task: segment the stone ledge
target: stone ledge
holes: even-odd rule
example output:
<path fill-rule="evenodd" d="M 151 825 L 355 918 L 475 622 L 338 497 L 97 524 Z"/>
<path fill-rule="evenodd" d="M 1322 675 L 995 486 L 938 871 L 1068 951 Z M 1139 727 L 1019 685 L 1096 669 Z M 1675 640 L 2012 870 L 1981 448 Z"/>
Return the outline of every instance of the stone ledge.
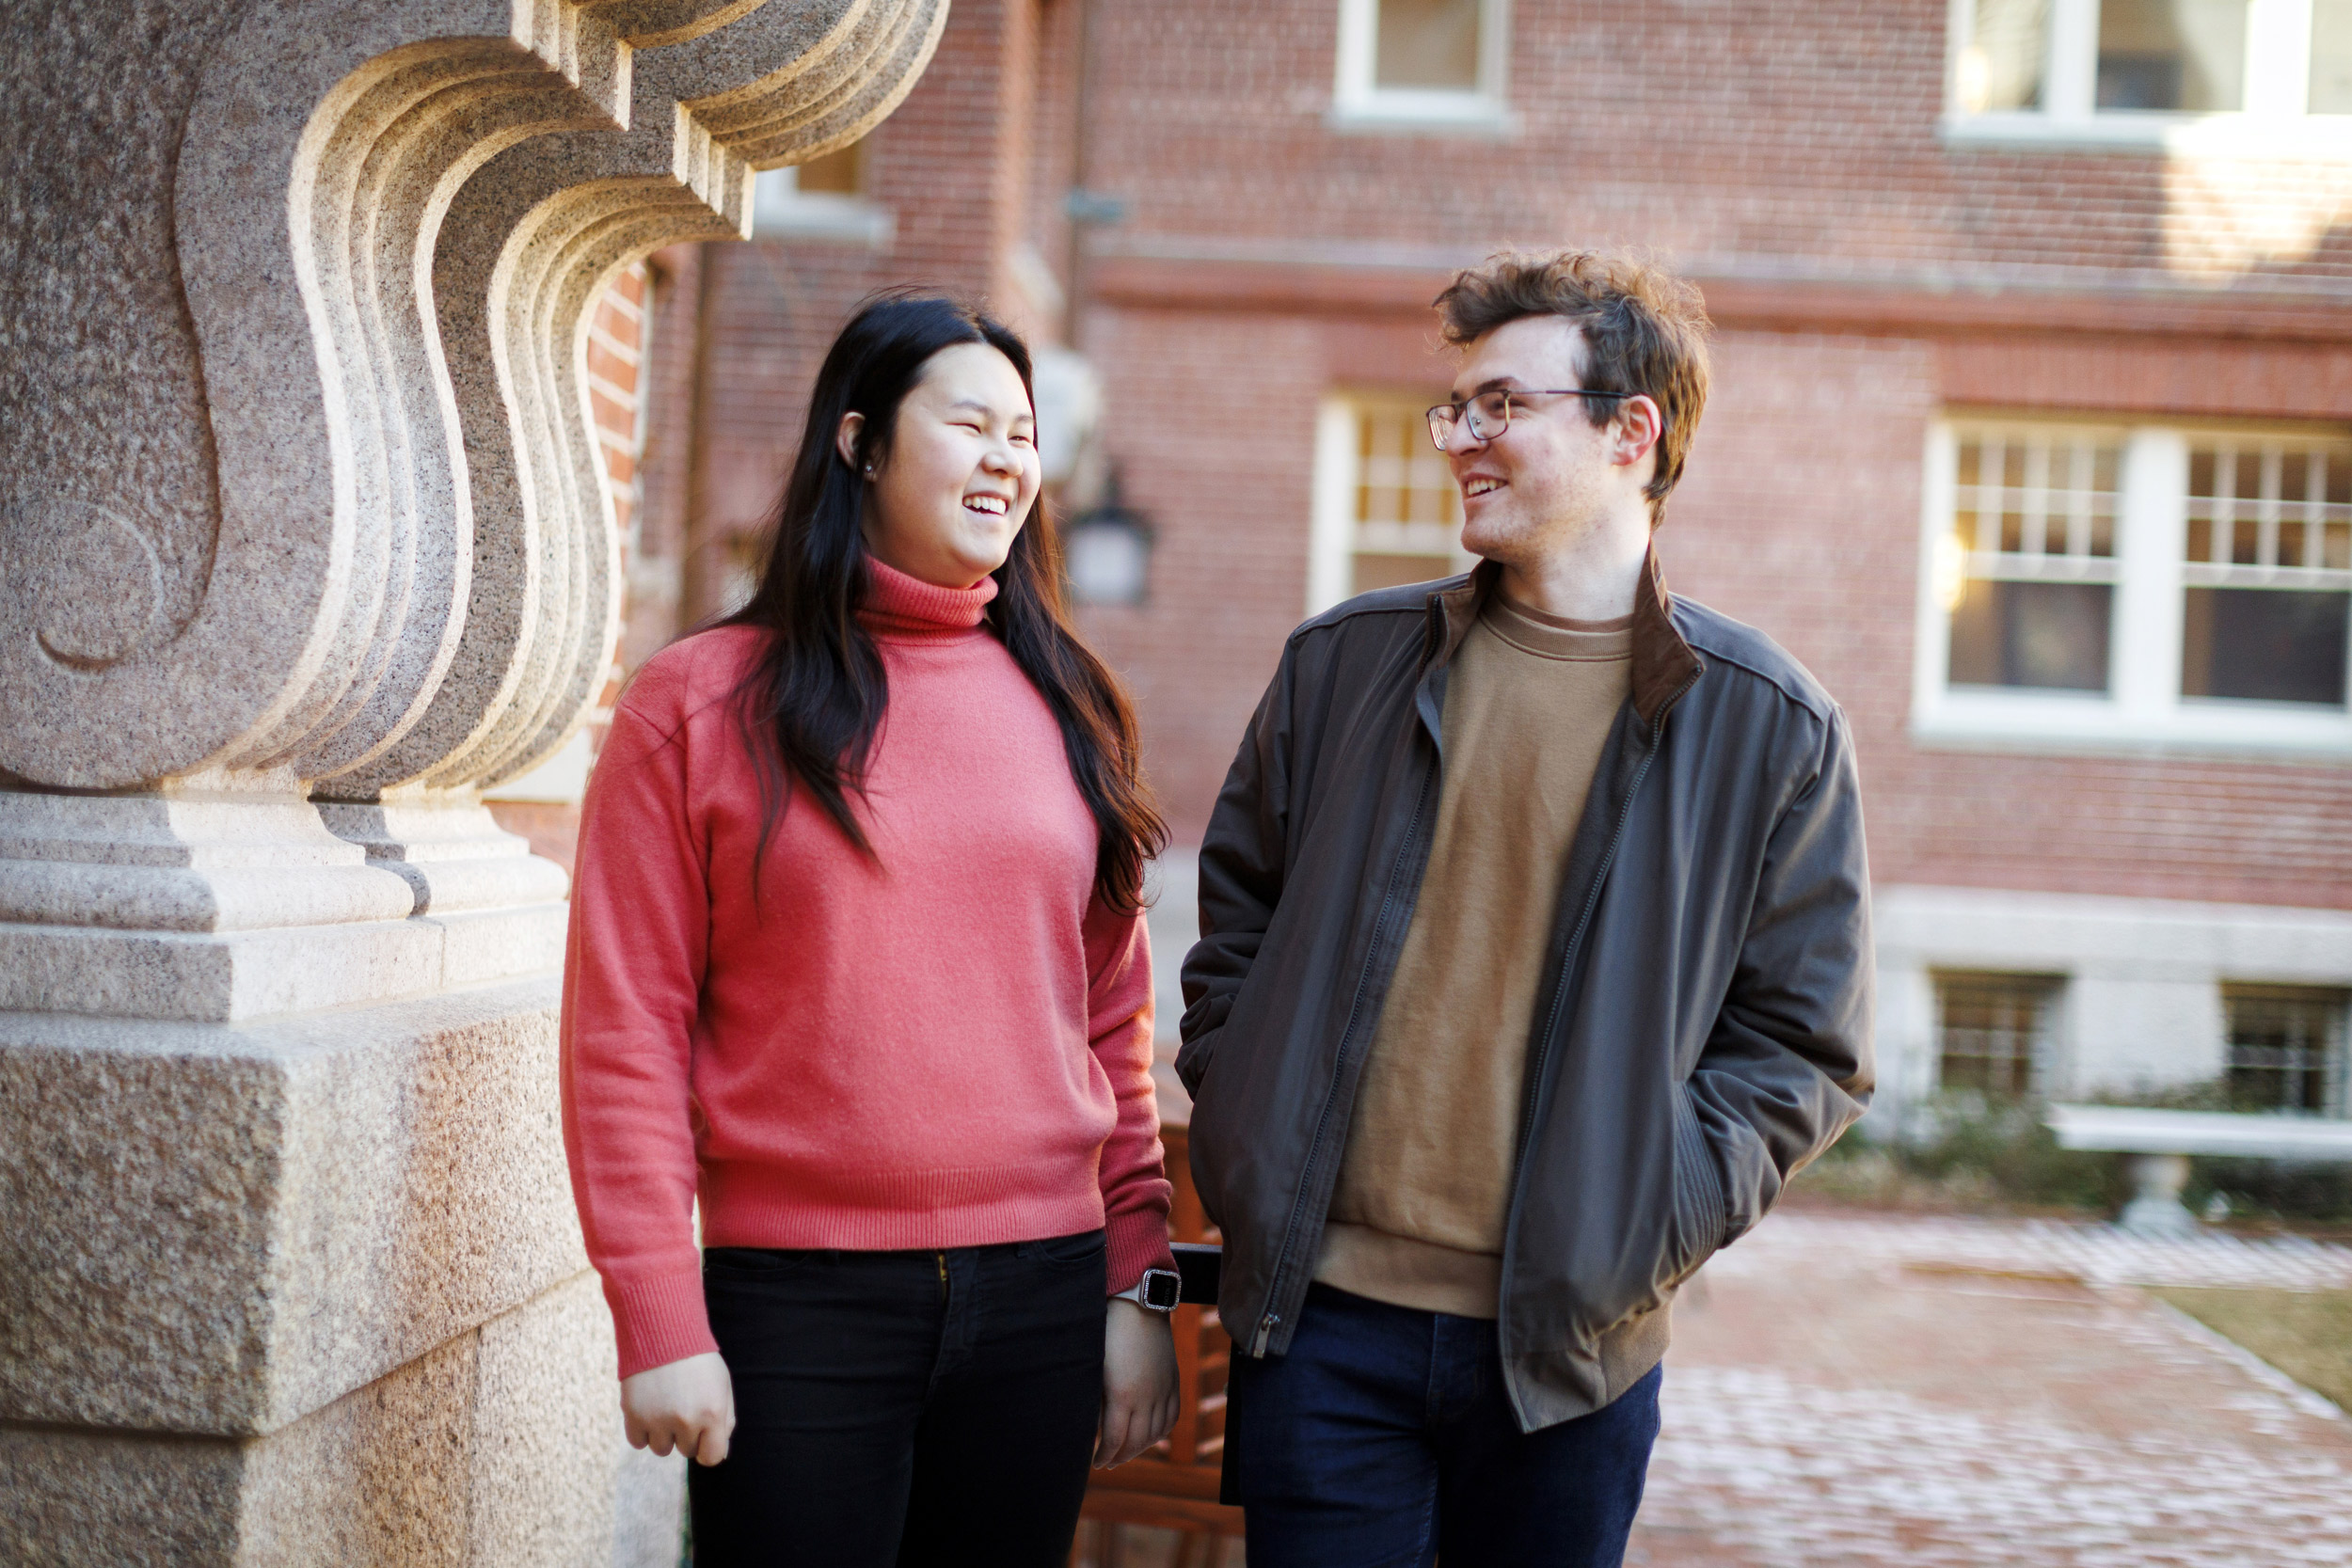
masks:
<path fill-rule="evenodd" d="M 20 1565 L 154 1564 L 179 1568 L 310 1568 L 321 1563 L 614 1564 L 614 1568 L 667 1568 L 677 1560 L 683 1464 L 627 1449 L 621 1433 L 611 1327 L 594 1275 L 579 1274 L 264 1438 L 197 1438 L 0 1423 L 0 1561 Z"/>
<path fill-rule="evenodd" d="M 132 1022 L 58 1014 L 0 1013 L 0 1146 L 13 1152 L 0 1172 L 0 1419 L 230 1436 L 271 1433 L 582 1270 L 584 1256 L 562 1152 L 556 1065 L 557 981 L 552 976 L 416 1001 L 241 1025 Z"/>

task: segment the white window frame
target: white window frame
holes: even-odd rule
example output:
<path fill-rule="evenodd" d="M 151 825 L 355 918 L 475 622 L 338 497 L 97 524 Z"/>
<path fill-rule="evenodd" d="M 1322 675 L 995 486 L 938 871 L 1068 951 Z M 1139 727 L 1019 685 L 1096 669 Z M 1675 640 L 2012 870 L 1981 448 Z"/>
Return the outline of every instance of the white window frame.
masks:
<path fill-rule="evenodd" d="M 1342 130 L 1413 130 L 1450 129 L 1508 134 L 1518 127 L 1507 103 L 1510 0 L 1480 0 L 1480 40 L 1476 87 L 1470 89 L 1381 88 L 1375 82 L 1379 0 L 1339 0 L 1335 87 L 1330 123 Z"/>
<path fill-rule="evenodd" d="M 797 165 L 757 172 L 750 198 L 754 237 L 829 241 L 866 245 L 873 249 L 887 249 L 895 240 L 895 214 L 867 197 L 799 190 Z"/>
<path fill-rule="evenodd" d="M 1359 483 L 1359 416 L 1366 404 L 1396 405 L 1396 397 L 1336 392 L 1324 395 L 1318 405 L 1314 454 L 1306 613 L 1312 617 L 1354 595 L 1354 559 L 1360 542 L 1354 500 Z M 1478 559 L 1461 549 L 1457 537 L 1453 549 L 1453 571 L 1467 571 Z M 1421 554 L 1419 549 L 1403 549 L 1396 553 Z"/>
<path fill-rule="evenodd" d="M 1976 0 L 1948 0 L 1947 52 L 1942 136 L 1947 145 L 2016 146 L 2260 157 L 2302 156 L 2352 161 L 2352 114 L 2308 114 L 2312 0 L 2249 0 L 2244 109 L 2218 113 L 2099 110 L 2095 106 L 2099 0 L 2052 0 L 2041 109 L 1967 112 L 1962 99 L 1962 60 L 1972 40 Z"/>
<path fill-rule="evenodd" d="M 2115 540 L 2116 591 L 2110 617 L 2109 689 L 2106 692 L 1948 687 L 1949 617 L 1945 602 L 1953 576 L 1965 568 L 1948 533 L 1958 493 L 1958 454 L 1963 430 L 2005 423 L 2048 430 L 2088 427 L 2113 432 L 2120 422 L 1986 413 L 1938 420 L 1929 429 L 1924 458 L 1911 730 L 1922 744 L 2079 752 L 2099 751 L 2263 752 L 2302 756 L 2352 756 L 2352 710 L 2317 709 L 2310 705 L 2180 696 L 2185 587 L 2192 573 L 2185 561 L 2189 451 L 2200 434 L 2246 439 L 2246 427 L 2131 425 L 2124 439 Z M 2278 427 L 2291 437 L 2337 433 Z"/>

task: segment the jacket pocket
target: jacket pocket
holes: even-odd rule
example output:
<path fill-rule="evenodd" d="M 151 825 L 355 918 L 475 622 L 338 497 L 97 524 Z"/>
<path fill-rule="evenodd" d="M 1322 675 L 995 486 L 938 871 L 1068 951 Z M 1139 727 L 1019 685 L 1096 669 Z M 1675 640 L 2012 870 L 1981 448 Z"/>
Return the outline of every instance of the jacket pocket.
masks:
<path fill-rule="evenodd" d="M 1677 1085 L 1674 1101 L 1674 1215 L 1673 1239 L 1661 1286 L 1676 1284 L 1697 1269 L 1722 1245 L 1727 1227 L 1727 1211 L 1721 1185 L 1700 1120 L 1687 1086 Z"/>
<path fill-rule="evenodd" d="M 1219 1024 L 1180 1047 L 1175 1064 L 1178 1076 L 1196 1104 L 1204 1090 L 1209 1070 L 1224 1024 Z"/>

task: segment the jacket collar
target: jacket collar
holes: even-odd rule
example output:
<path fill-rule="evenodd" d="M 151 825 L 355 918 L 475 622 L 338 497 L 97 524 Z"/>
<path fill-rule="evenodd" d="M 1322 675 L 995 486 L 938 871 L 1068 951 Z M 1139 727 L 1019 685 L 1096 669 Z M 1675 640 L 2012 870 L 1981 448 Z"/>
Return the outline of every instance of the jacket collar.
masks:
<path fill-rule="evenodd" d="M 1673 624 L 1671 598 L 1654 547 L 1645 557 L 1633 608 L 1631 702 L 1644 725 L 1654 727 L 1665 709 L 1705 670 L 1705 663 Z M 1489 595 L 1498 591 L 1502 569 L 1490 561 L 1481 561 L 1461 584 L 1431 595 L 1431 644 L 1423 667 L 1432 670 L 1448 666 L 1482 612 Z"/>

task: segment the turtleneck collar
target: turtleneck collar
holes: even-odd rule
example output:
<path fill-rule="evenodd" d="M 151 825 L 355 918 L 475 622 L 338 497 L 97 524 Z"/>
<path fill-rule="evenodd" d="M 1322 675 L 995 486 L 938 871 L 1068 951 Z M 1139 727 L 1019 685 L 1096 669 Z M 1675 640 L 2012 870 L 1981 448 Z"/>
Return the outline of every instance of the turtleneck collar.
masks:
<path fill-rule="evenodd" d="M 974 587 L 958 589 L 936 585 L 905 574 L 868 554 L 871 589 L 866 603 L 858 609 L 858 617 L 872 634 L 901 640 L 954 640 L 971 635 L 981 622 L 985 607 L 995 597 L 999 587 L 993 578 L 984 577 Z"/>

